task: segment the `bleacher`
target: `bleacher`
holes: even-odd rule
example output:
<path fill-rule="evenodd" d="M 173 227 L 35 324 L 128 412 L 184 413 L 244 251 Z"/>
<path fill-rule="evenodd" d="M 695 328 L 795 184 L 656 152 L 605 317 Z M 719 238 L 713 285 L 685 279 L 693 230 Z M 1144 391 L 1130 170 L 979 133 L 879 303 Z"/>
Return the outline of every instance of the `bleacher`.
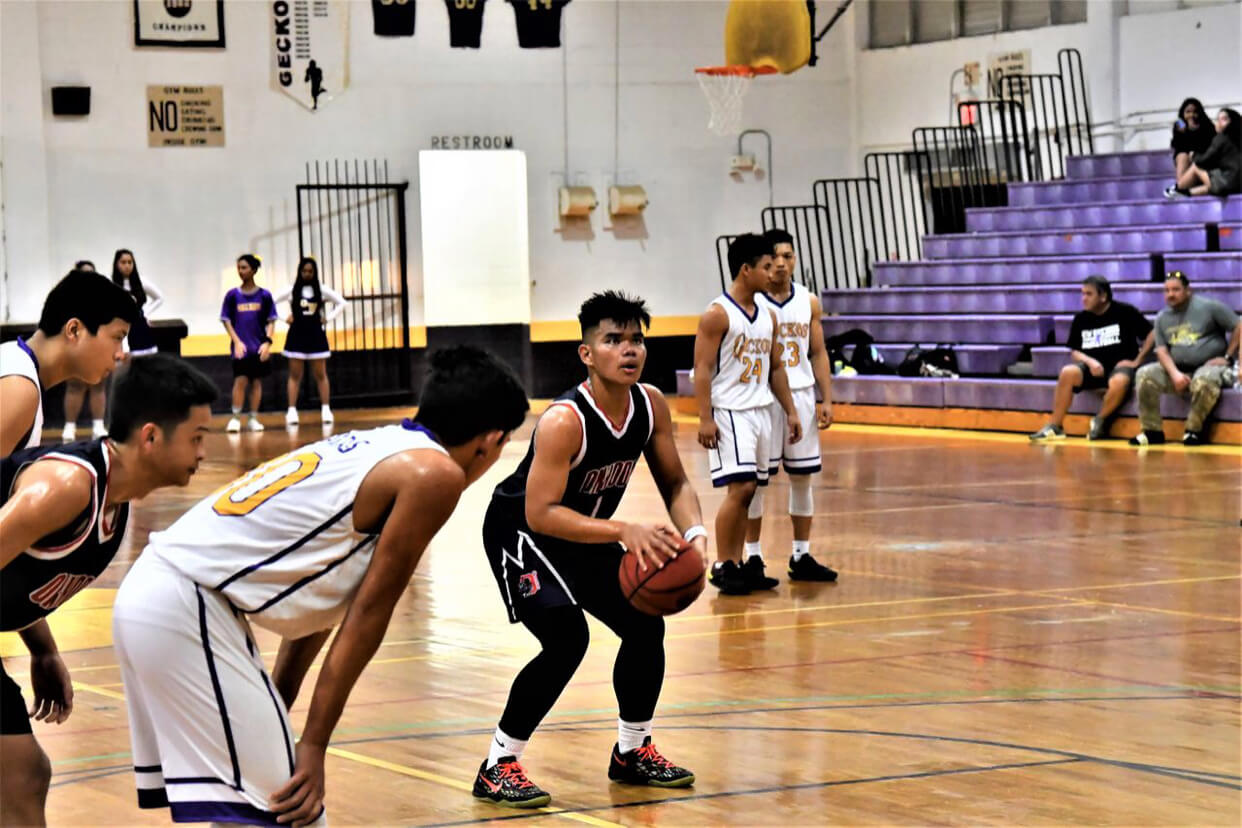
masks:
<path fill-rule="evenodd" d="M 966 207 L 964 232 L 927 235 L 922 239 L 923 260 L 874 262 L 871 286 L 823 290 L 825 336 L 862 328 L 874 338 L 884 361 L 895 366 L 912 345 L 953 345 L 962 375 L 960 379 L 834 376 L 834 401 L 864 421 L 1032 430 L 1051 406 L 1055 376 L 1068 357 L 1064 344 L 1073 315 L 1080 310 L 1080 282 L 1089 274 L 1103 275 L 1113 283 L 1115 299 L 1132 303 L 1152 319 L 1163 307 L 1163 274 L 1182 269 L 1195 291 L 1242 310 L 1242 198 L 1200 197 L 1169 201 L 1160 192 L 1169 180 L 1169 153 L 1161 151 L 1070 156 L 1064 180 L 1008 184 L 1008 206 Z M 1242 391 L 1226 388 L 1211 421 L 1242 424 Z M 1176 438 L 1188 403 L 1168 394 L 1162 404 L 1169 433 Z M 1133 397 L 1123 407 L 1114 436 L 1127 436 L 1137 430 Z M 1090 415 L 1099 407 L 1096 394 L 1078 394 L 1070 413 Z M 887 420 L 860 408 L 870 406 L 920 410 L 893 414 Z M 993 416 L 934 417 L 933 411 L 992 412 Z M 1215 438 L 1237 443 L 1242 427 L 1232 425 Z M 681 393 L 693 394 L 686 371 L 681 378 Z M 1083 431 L 1085 420 L 1070 420 L 1070 433 Z"/>

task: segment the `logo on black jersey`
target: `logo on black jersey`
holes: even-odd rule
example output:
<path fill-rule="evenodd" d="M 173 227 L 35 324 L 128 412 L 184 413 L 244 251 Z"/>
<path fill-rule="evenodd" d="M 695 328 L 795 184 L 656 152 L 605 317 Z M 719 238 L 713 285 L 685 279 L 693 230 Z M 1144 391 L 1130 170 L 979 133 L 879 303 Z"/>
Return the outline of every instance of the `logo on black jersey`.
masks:
<path fill-rule="evenodd" d="M 539 581 L 538 573 L 533 571 L 522 574 L 518 580 L 518 592 L 521 597 L 528 598 L 536 594 L 541 589 Z"/>
<path fill-rule="evenodd" d="M 595 495 L 613 487 L 626 487 L 637 461 L 631 460 L 622 460 L 588 472 L 580 489 L 581 493 Z"/>
<path fill-rule="evenodd" d="M 29 594 L 30 601 L 41 608 L 48 611 L 54 610 L 94 580 L 93 576 L 77 574 L 59 573 L 49 581 Z"/>

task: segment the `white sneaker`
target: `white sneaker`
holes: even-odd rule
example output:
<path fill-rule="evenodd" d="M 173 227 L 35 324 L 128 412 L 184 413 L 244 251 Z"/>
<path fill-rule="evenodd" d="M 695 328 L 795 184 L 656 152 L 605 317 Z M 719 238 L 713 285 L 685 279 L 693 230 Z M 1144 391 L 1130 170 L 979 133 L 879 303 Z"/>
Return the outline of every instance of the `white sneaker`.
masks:
<path fill-rule="evenodd" d="M 286 426 L 293 427 L 299 425 L 299 416 L 296 408 L 291 407 L 286 411 L 285 420 Z"/>
<path fill-rule="evenodd" d="M 62 431 L 62 443 L 70 443 L 75 441 L 76 437 L 76 424 L 72 423 L 66 423 Z"/>
<path fill-rule="evenodd" d="M 252 416 L 248 418 L 247 430 L 251 432 L 260 432 L 264 431 L 264 426 L 256 417 Z"/>
<path fill-rule="evenodd" d="M 106 427 L 102 421 L 94 421 L 92 428 L 92 439 L 99 439 L 107 436 L 108 432 Z"/>
<path fill-rule="evenodd" d="M 321 420 L 323 424 L 330 424 L 334 423 L 334 416 L 330 408 L 326 405 L 321 407 Z"/>
<path fill-rule="evenodd" d="M 229 421 L 226 427 L 226 431 L 229 433 L 238 433 L 241 429 L 241 422 L 238 417 L 234 416 Z"/>

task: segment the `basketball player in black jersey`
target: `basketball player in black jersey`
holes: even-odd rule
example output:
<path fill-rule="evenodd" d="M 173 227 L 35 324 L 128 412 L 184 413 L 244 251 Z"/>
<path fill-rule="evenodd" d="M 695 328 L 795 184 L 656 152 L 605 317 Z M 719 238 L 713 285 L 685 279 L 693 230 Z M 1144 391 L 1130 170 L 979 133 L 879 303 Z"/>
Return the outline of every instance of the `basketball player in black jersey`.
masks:
<path fill-rule="evenodd" d="M 166 485 L 186 486 L 201 460 L 216 390 L 211 380 L 181 360 L 163 354 L 130 361 L 112 387 L 110 436 L 99 440 L 21 450 L 0 462 L 0 631 L 17 631 L 29 649 L 34 702 L 28 713 L 19 687 L 0 666 L 0 824 L 42 825 L 51 771 L 49 761 L 32 734 L 30 718 L 59 724 L 68 718 L 73 706 L 73 687 L 45 617 L 98 577 L 113 559 L 124 538 L 130 502 Z"/>
<path fill-rule="evenodd" d="M 522 622 L 539 641 L 543 650 L 516 676 L 488 754 L 475 780 L 473 795 L 510 807 L 538 807 L 551 798 L 527 778 L 519 762 L 524 746 L 573 676 L 590 643 L 584 610 L 599 619 L 622 639 L 612 676 L 619 707 L 618 739 L 607 770 L 610 780 L 631 784 L 682 787 L 693 784 L 693 773 L 666 760 L 652 744 L 651 725 L 664 674 L 664 619 L 643 614 L 628 603 L 618 584 L 618 567 L 625 548 L 639 555 L 645 567 L 658 567 L 676 554 L 684 539 L 707 567 L 706 537 L 698 498 L 688 482 L 675 446 L 669 406 L 660 392 L 639 382 L 645 361 L 644 329 L 651 321 L 644 302 L 610 291 L 594 295 L 581 306 L 579 357 L 588 369 L 588 380 L 559 397 L 539 420 L 528 452 L 516 471 L 496 488 L 483 525 L 484 545 L 511 622 Z M 640 455 L 645 457 L 676 529 L 666 524 L 639 524 L 612 520 Z"/>

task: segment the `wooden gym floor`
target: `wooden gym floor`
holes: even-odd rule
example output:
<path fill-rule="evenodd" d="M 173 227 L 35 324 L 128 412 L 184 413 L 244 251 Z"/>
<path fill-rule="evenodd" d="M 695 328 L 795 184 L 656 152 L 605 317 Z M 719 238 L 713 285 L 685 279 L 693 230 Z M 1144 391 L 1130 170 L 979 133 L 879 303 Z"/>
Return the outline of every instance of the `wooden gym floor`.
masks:
<path fill-rule="evenodd" d="M 1168 446 L 1139 453 L 1118 443 L 1032 446 L 1021 436 L 841 425 L 824 435 L 825 471 L 817 478 L 814 552 L 843 572 L 837 585 L 789 584 L 783 574 L 790 538 L 783 477 L 770 490 L 764 550 L 782 582 L 774 593 L 722 599 L 712 588 L 668 625 L 667 674 L 655 729 L 661 750 L 699 775 L 693 790 L 667 791 L 612 786 L 605 775 L 617 715 L 609 681 L 616 640 L 594 623 L 592 651 L 524 757 L 531 776 L 553 794 L 553 807 L 534 813 L 513 812 L 473 800 L 468 791 L 514 675 L 535 650 L 523 628 L 508 625 L 480 547 L 480 521 L 490 490 L 527 449 L 528 426 L 490 475 L 471 490 L 424 560 L 345 712 L 328 761 L 329 820 L 334 824 L 459 825 L 511 821 L 524 825 L 658 825 L 985 824 L 1236 825 L 1240 824 L 1240 514 L 1242 467 L 1238 448 Z M 110 598 L 149 532 L 164 527 L 193 502 L 253 464 L 320 436 L 313 421 L 291 436 L 272 422 L 266 434 L 211 437 L 210 458 L 188 489 L 159 492 L 136 507 L 129 545 L 100 581 L 51 618 L 78 690 L 73 717 L 62 727 L 35 726 L 55 770 L 47 811 L 51 825 L 164 824 L 165 812 L 139 812 L 134 801 L 122 688 L 110 643 Z M 710 525 L 719 498 L 707 484 L 705 456 L 695 443 L 693 422 L 679 419 L 678 440 Z M 658 497 L 645 470 L 636 475 L 620 515 L 637 519 L 661 517 Z M 0 637 L 10 675 L 28 682 L 20 640 Z M 343 413 L 336 430 L 391 420 L 398 412 Z M 313 671 L 292 714 L 296 728 L 304 718 Z M 278 642 L 259 633 L 269 658 Z"/>

